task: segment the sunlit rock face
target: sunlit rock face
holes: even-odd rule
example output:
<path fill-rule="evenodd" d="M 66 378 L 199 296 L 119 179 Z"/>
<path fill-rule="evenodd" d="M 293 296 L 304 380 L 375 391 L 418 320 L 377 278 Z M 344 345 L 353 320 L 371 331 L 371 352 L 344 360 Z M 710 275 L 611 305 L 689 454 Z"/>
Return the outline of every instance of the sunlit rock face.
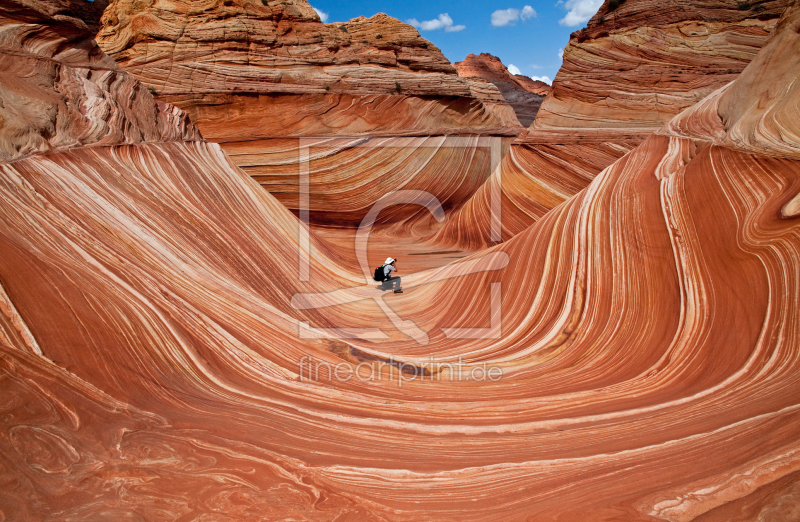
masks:
<path fill-rule="evenodd" d="M 67 2 L 19 2 L 3 0 L 0 30 L 0 131 L 0 159 L 8 160 L 34 153 L 67 147 L 176 140 L 198 139 L 200 135 L 181 110 L 162 102 L 156 103 L 147 88 L 123 71 L 95 45 L 89 27 L 79 18 L 85 11 Z"/>
<path fill-rule="evenodd" d="M 113 1 L 103 16 L 103 27 L 97 37 L 99 44 L 124 69 L 154 90 L 158 98 L 185 109 L 206 139 L 220 143 L 236 162 L 295 212 L 298 206 L 298 173 L 302 170 L 301 149 L 310 143 L 299 139 L 325 137 L 358 137 L 373 141 L 377 148 L 357 140 L 358 150 L 353 151 L 346 138 L 331 150 L 318 149 L 310 153 L 311 222 L 329 225 L 359 223 L 370 207 L 388 191 L 413 188 L 428 190 L 449 210 L 462 206 L 491 174 L 486 150 L 456 150 L 448 144 L 467 138 L 479 143 L 477 136 L 495 136 L 506 142 L 524 130 L 495 86 L 487 84 L 477 89 L 459 75 L 443 54 L 412 27 L 384 14 L 357 18 L 345 23 L 324 24 L 305 0 L 277 1 L 244 0 L 201 2 L 178 1 L 152 2 Z M 391 151 L 398 151 L 403 162 L 391 158 Z"/>
<path fill-rule="evenodd" d="M 681 113 L 603 171 L 584 188 L 506 242 L 439 269 L 404 275 L 405 294 L 383 294 L 365 279 L 341 247 L 311 233 L 308 278 L 298 268 L 305 229 L 284 205 L 233 164 L 217 143 L 179 141 L 70 147 L 0 162 L 0 513 L 4 519 L 111 520 L 606 520 L 716 521 L 795 520 L 800 499 L 800 249 L 800 120 L 797 113 L 800 96 L 800 6 L 779 20 L 772 37 L 738 79 Z M 381 330 L 384 338 L 342 337 L 350 328 Z M 362 373 L 318 371 L 320 361 Z M 502 371 L 498 379 L 480 378 L 485 367 Z M 340 338 L 318 338 L 323 327 Z M 37 26 L 59 25 L 45 16 Z"/>
<path fill-rule="evenodd" d="M 468 83 L 459 77 L 450 62 L 414 28 L 382 13 L 369 18 L 360 17 L 345 23 L 324 24 L 305 0 L 277 1 L 244 0 L 201 2 L 174 0 L 154 4 L 121 0 L 112 2 L 103 17 L 103 27 L 96 38 L 105 52 L 157 93 L 160 98 L 185 109 L 207 138 L 226 142 L 247 129 L 252 137 L 307 135 L 426 132 L 439 133 L 446 129 L 463 132 L 464 127 L 489 128 L 503 125 L 471 95 Z"/>
<path fill-rule="evenodd" d="M 459 76 L 466 78 L 470 82 L 473 92 L 485 102 L 496 103 L 490 93 L 487 83 L 495 86 L 503 98 L 512 108 L 519 122 L 526 127 L 531 125 L 544 98 L 549 91 L 550 86 L 540 81 L 535 81 L 523 75 L 512 75 L 498 58 L 486 52 L 479 55 L 470 54 L 462 61 L 454 64 Z"/>
<path fill-rule="evenodd" d="M 300 168 L 308 174 L 309 190 L 307 206 L 311 223 L 330 227 L 355 228 L 361 223 L 375 203 L 393 190 L 422 191 L 433 195 L 448 215 L 462 207 L 467 200 L 481 188 L 498 162 L 511 139 L 481 136 L 439 136 L 397 138 L 321 138 L 256 140 L 221 144 L 231 159 L 295 214 L 300 212 Z M 439 225 L 429 211 L 415 203 L 386 209 L 377 219 L 375 225 L 382 228 L 388 226 L 395 229 L 394 234 L 426 236 Z"/>
<path fill-rule="evenodd" d="M 512 237 L 584 187 L 604 168 L 624 155 L 680 112 L 736 78 L 766 42 L 779 16 L 790 2 L 786 0 L 763 2 L 708 1 L 704 2 L 630 0 L 604 4 L 583 30 L 575 32 L 564 51 L 564 62 L 528 133 L 519 135 L 504 158 L 499 171 L 489 181 L 440 232 L 438 238 L 451 244 L 468 246 L 493 244 L 487 224 L 477 229 L 472 223 L 489 223 L 489 198 L 492 186 L 501 190 L 503 215 L 502 240 Z"/>
<path fill-rule="evenodd" d="M 583 30 L 574 33 L 564 52 L 563 64 L 553 84 L 552 92 L 532 128 L 537 129 L 556 129 L 615 128 L 655 131 L 678 113 L 734 79 L 748 64 L 766 41 L 778 17 L 791 2 L 787 0 L 759 2 L 669 0 L 665 1 L 633 0 L 624 2 L 614 9 L 607 1 Z"/>

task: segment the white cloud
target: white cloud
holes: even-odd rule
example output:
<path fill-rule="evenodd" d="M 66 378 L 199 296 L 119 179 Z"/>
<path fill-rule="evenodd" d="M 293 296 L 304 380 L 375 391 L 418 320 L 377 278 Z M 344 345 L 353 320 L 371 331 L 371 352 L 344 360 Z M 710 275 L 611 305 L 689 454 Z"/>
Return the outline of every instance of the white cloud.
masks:
<path fill-rule="evenodd" d="M 536 76 L 532 76 L 531 79 L 537 81 L 537 80 L 545 83 L 549 85 L 552 84 L 552 80 L 547 76 L 540 76 L 542 77 Z"/>
<path fill-rule="evenodd" d="M 497 10 L 491 14 L 491 24 L 496 27 L 500 27 L 504 26 L 513 25 L 519 18 L 519 10 L 512 8 L 502 10 Z"/>
<path fill-rule="evenodd" d="M 561 48 L 560 50 L 559 48 L 558 54 L 559 58 L 563 59 L 564 49 L 565 48 Z"/>
<path fill-rule="evenodd" d="M 520 16 L 523 21 L 533 17 L 534 17 L 538 16 L 536 12 L 531 6 L 528 5 L 524 6 L 521 12 Z"/>
<path fill-rule="evenodd" d="M 528 67 L 532 69 L 542 69 L 543 67 L 539 65 L 535 64 L 530 64 Z"/>
<path fill-rule="evenodd" d="M 537 15 L 536 11 L 530 6 L 526 4 L 521 11 L 515 8 L 511 8 L 503 10 L 497 10 L 491 14 L 491 22 L 493 26 L 498 27 L 513 25 L 520 19 L 524 21 Z"/>
<path fill-rule="evenodd" d="M 454 32 L 461 31 L 467 27 L 464 25 L 453 25 L 453 19 L 446 13 L 442 13 L 436 19 L 420 22 L 413 18 L 408 20 L 407 23 L 421 30 L 427 31 L 443 29 L 447 32 Z"/>
<path fill-rule="evenodd" d="M 509 64 L 507 68 L 510 73 L 514 75 L 518 75 L 522 73 L 521 72 L 515 65 L 511 64 Z"/>
<path fill-rule="evenodd" d="M 329 19 L 329 14 L 322 11 L 322 10 L 316 8 L 312 8 L 319 16 L 321 21 L 324 23 Z"/>
<path fill-rule="evenodd" d="M 570 27 L 580 25 L 588 21 L 597 11 L 603 3 L 603 0 L 567 0 L 563 6 L 569 10 L 566 16 L 558 22 L 561 25 Z"/>

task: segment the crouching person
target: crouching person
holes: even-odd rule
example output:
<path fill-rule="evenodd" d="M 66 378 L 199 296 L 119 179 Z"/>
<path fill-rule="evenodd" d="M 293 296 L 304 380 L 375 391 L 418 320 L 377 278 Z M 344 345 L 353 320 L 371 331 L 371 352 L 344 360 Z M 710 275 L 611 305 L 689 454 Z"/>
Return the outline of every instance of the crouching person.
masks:
<path fill-rule="evenodd" d="M 401 287 L 401 278 L 398 276 L 391 276 L 392 272 L 397 272 L 396 263 L 396 259 L 389 257 L 386 260 L 383 266 L 384 274 L 384 279 L 382 283 L 382 289 L 387 290 L 393 288 L 395 293 L 402 293 L 403 291 Z"/>

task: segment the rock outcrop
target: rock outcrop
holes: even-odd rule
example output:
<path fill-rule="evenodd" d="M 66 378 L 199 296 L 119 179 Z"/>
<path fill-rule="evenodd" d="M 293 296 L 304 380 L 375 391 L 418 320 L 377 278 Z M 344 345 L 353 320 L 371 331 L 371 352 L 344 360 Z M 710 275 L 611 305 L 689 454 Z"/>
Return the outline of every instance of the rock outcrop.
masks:
<path fill-rule="evenodd" d="M 526 127 L 530 126 L 534 119 L 544 98 L 549 91 L 550 86 L 540 81 L 535 81 L 523 75 L 512 75 L 498 58 L 488 53 L 482 53 L 478 55 L 470 54 L 462 61 L 454 64 L 459 75 L 469 81 L 476 96 L 491 103 L 495 103 L 491 95 L 483 92 L 486 83 L 494 85 L 498 90 L 503 98 L 513 109 L 518 121 Z M 484 84 L 483 91 L 480 84 Z"/>
<path fill-rule="evenodd" d="M 0 482 L 0 514 L 4 519 L 117 520 L 299 519 L 333 521 L 549 520 L 736 521 L 796 519 L 800 490 L 800 225 L 796 212 L 800 188 L 800 62 L 799 5 L 784 13 L 768 42 L 737 79 L 681 113 L 543 217 L 505 242 L 438 269 L 403 275 L 405 294 L 382 294 L 345 252 L 352 246 L 324 242 L 228 159 L 218 144 L 199 141 L 77 146 L 0 162 Z M 27 30 L 59 26 L 48 17 Z"/>
<path fill-rule="evenodd" d="M 649 0 L 632 0 L 612 9 L 613 2 L 605 2 L 585 29 L 574 33 L 564 52 L 563 64 L 553 83 L 552 92 L 533 125 L 533 129 L 562 129 L 611 128 L 654 132 L 678 113 L 736 78 L 764 44 L 778 18 L 790 2 L 783 0 L 750 3 L 733 0 L 706 0 L 699 2 L 684 0 L 653 1 Z"/>
<path fill-rule="evenodd" d="M 378 201 L 395 190 L 422 191 L 435 196 L 444 211 L 449 214 L 462 206 L 486 181 L 508 147 L 509 139 L 481 136 L 430 136 L 430 137 L 287 139 L 257 140 L 222 144 L 231 159 L 295 214 L 300 212 L 300 171 L 308 174 L 309 189 L 306 203 L 311 224 L 343 228 L 357 227 Z M 438 225 L 427 209 L 418 205 L 395 206 L 383 212 L 375 224 L 380 227 L 391 226 L 397 235 L 427 236 Z"/>
<path fill-rule="evenodd" d="M 440 232 L 437 239 L 464 246 L 487 245 L 493 242 L 487 225 L 477 230 L 467 223 L 489 223 L 488 202 L 492 187 L 502 192 L 503 240 L 511 238 L 587 185 L 595 175 L 640 143 L 681 111 L 735 79 L 764 45 L 781 13 L 792 2 L 785 0 L 752 3 L 724 0 L 696 2 L 673 0 L 658 2 L 646 0 L 604 3 L 585 29 L 574 33 L 564 52 L 564 62 L 530 129 L 515 140 L 498 171 L 464 208 Z"/>
<path fill-rule="evenodd" d="M 113 60 L 103 54 L 93 41 L 89 27 L 78 17 L 86 12 L 67 2 L 48 2 L 1 0 L 3 22 L 0 31 L 0 160 L 10 160 L 33 153 L 84 145 L 107 145 L 156 141 L 200 139 L 199 133 L 180 109 L 162 102 L 156 102 L 148 89 L 134 78 L 117 67 Z"/>
<path fill-rule="evenodd" d="M 238 0 L 142 2 L 114 0 L 104 14 L 103 27 L 97 37 L 99 44 L 124 69 L 152 88 L 158 98 L 186 110 L 205 138 L 222 144 L 233 160 L 295 211 L 299 210 L 298 175 L 304 167 L 300 158 L 308 137 L 362 137 L 368 140 L 343 140 L 325 152 L 319 147 L 311 153 L 309 170 L 311 222 L 330 225 L 358 223 L 378 199 L 391 190 L 414 187 L 429 190 L 449 209 L 459 208 L 491 173 L 486 150 L 458 150 L 449 143 L 483 142 L 464 135 L 501 136 L 506 142 L 524 130 L 492 84 L 497 104 L 474 92 L 435 45 L 422 38 L 416 29 L 384 14 L 325 25 L 305 0 Z M 442 173 L 454 177 L 446 183 L 439 183 Z"/>
<path fill-rule="evenodd" d="M 471 95 L 468 83 L 459 77 L 450 62 L 412 27 L 384 14 L 337 24 L 324 24 L 305 0 L 277 1 L 235 0 L 198 3 L 184 0 L 149 3 L 115 0 L 107 8 L 97 40 L 105 52 L 157 93 L 159 98 L 185 109 L 207 138 L 219 141 L 230 141 L 228 131 L 246 129 L 252 137 L 386 133 L 392 134 L 473 133 L 497 131 L 504 124 Z"/>

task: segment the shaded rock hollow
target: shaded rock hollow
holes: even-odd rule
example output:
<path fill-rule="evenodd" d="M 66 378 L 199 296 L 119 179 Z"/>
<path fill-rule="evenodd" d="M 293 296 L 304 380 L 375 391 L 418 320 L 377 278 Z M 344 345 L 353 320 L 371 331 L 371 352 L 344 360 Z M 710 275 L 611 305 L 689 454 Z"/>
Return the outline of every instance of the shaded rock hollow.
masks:
<path fill-rule="evenodd" d="M 471 83 L 471 88 L 476 92 L 489 89 L 484 84 L 488 83 L 495 86 L 503 99 L 511 106 L 519 122 L 526 127 L 530 126 L 533 121 L 544 98 L 550 90 L 550 86 L 540 81 L 535 81 L 523 75 L 517 75 L 511 74 L 498 58 L 487 53 L 482 53 L 478 55 L 470 54 L 462 61 L 454 64 L 459 76 L 468 79 Z M 484 98 L 492 100 L 486 93 Z"/>

